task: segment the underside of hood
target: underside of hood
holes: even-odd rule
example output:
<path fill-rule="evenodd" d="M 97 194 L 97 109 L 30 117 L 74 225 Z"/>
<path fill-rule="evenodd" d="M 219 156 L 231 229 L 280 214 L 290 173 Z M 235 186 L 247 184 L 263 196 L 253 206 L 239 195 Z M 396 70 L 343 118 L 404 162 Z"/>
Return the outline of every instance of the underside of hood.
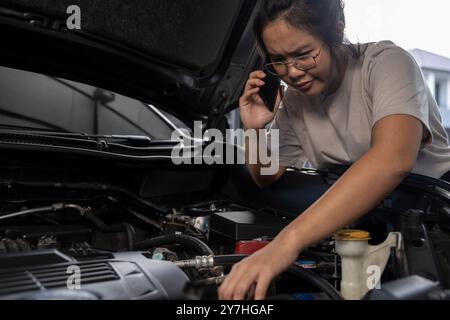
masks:
<path fill-rule="evenodd" d="M 212 106 L 232 104 L 236 99 L 238 87 L 242 85 L 242 79 L 250 64 L 254 63 L 255 53 L 249 27 L 256 1 L 236 0 L 97 0 L 0 0 L 0 4 L 1 64 L 86 82 L 152 103 L 167 106 L 175 113 L 194 116 L 208 115 Z M 80 30 L 67 30 L 66 23 L 73 12 L 67 9 L 75 4 L 80 8 Z M 230 67 L 241 70 L 240 74 L 230 71 Z M 222 81 L 224 77 L 228 80 L 225 85 Z"/>

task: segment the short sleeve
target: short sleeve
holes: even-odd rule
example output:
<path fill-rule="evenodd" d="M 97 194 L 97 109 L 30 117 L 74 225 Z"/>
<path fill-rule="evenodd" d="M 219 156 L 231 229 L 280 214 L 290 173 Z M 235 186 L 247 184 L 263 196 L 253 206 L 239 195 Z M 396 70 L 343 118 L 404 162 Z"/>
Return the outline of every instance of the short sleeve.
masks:
<path fill-rule="evenodd" d="M 368 69 L 368 93 L 371 98 L 373 106 L 372 115 L 372 128 L 380 120 L 388 116 L 398 114 L 410 115 L 418 119 L 423 124 L 424 132 L 422 143 L 422 148 L 431 143 L 433 138 L 429 122 L 429 103 L 428 88 L 420 68 L 412 56 L 400 47 L 394 45 L 380 43 L 376 45 L 378 50 L 369 60 Z"/>
<path fill-rule="evenodd" d="M 302 168 L 305 161 L 305 157 L 303 149 L 292 127 L 291 119 L 289 118 L 288 111 L 286 107 L 285 103 L 282 103 L 279 109 L 271 126 L 270 130 L 279 130 L 279 162 L 280 166 L 291 167 L 296 166 L 294 167 Z"/>

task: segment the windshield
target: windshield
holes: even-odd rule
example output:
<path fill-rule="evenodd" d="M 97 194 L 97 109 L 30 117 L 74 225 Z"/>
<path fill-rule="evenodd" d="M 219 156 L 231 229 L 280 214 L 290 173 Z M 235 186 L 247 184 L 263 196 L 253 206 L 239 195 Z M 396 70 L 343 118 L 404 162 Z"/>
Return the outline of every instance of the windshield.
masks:
<path fill-rule="evenodd" d="M 17 128 L 52 131 L 84 133 L 98 135 L 142 135 L 158 140 L 170 140 L 174 129 L 170 122 L 149 106 L 140 101 L 115 93 L 77 82 L 51 77 L 41 74 L 8 68 L 0 67 L 0 128 Z"/>

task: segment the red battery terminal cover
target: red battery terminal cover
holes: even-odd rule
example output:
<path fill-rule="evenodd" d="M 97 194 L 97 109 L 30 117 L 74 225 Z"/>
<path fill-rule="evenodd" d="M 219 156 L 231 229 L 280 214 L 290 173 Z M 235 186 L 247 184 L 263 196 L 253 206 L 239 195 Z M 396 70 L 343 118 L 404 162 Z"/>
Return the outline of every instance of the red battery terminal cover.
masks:
<path fill-rule="evenodd" d="M 246 254 L 250 255 L 263 248 L 268 244 L 270 243 L 270 241 L 261 239 L 256 239 L 254 240 L 242 241 L 236 242 L 235 249 L 235 253 L 238 254 Z"/>

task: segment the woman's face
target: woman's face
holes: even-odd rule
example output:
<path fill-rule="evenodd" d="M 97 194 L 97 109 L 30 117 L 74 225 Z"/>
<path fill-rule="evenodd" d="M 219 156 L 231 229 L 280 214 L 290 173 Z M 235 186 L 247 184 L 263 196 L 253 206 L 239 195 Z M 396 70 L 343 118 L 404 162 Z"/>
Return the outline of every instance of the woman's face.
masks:
<path fill-rule="evenodd" d="M 287 74 L 279 77 L 285 82 L 292 87 L 311 97 L 317 96 L 325 92 L 330 80 L 331 70 L 331 60 L 329 48 L 321 40 L 307 32 L 291 26 L 282 19 L 278 19 L 266 26 L 263 30 L 262 37 L 269 56 L 273 62 L 285 61 L 295 57 L 305 55 L 316 56 L 316 65 L 310 69 L 303 71 L 296 68 L 293 63 L 287 64 Z"/>

